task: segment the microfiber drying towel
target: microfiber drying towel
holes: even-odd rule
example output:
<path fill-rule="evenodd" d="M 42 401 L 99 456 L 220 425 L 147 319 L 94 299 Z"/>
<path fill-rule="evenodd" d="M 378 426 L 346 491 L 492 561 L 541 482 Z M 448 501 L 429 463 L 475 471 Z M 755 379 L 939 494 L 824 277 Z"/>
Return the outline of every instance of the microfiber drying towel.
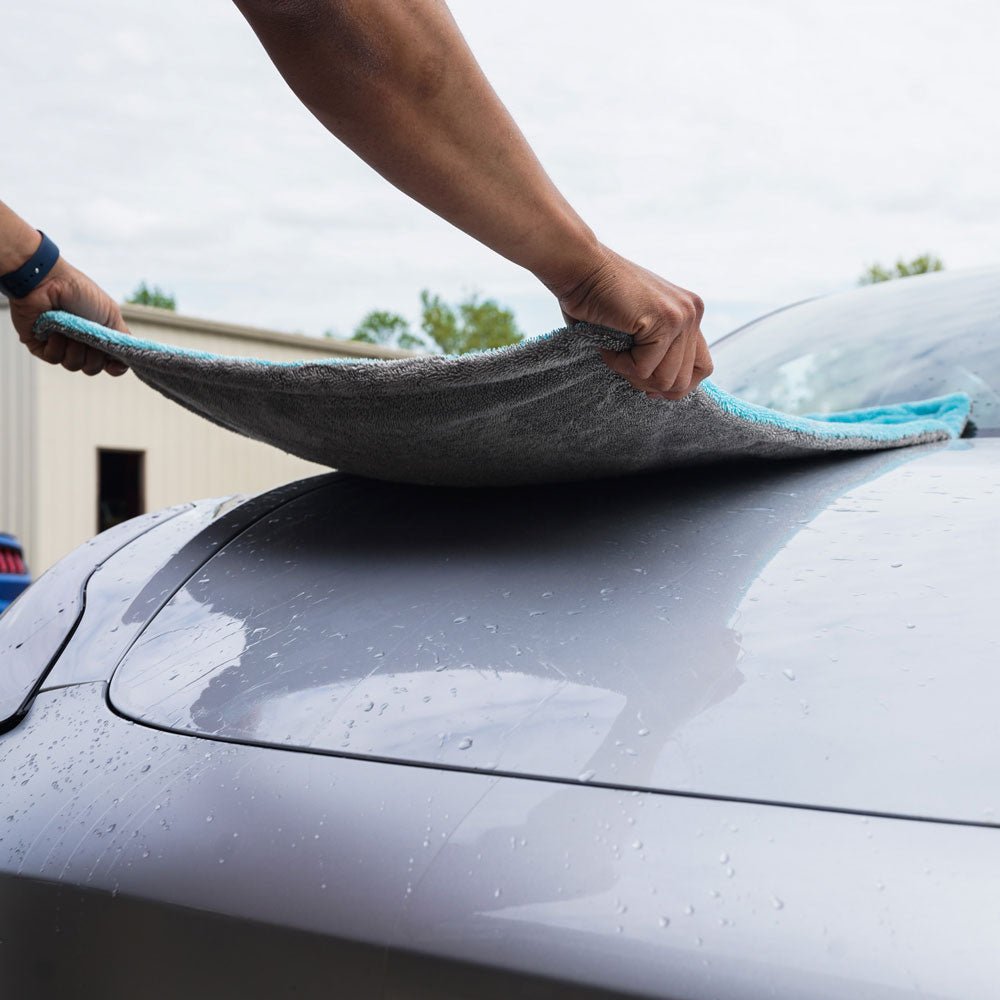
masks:
<path fill-rule="evenodd" d="M 125 335 L 60 311 L 39 316 L 34 332 L 43 339 L 53 330 L 95 347 L 128 364 L 137 377 L 171 399 L 219 425 L 317 463 L 376 479 L 435 485 L 482 486 L 585 480 L 737 458 L 782 459 L 824 452 L 881 449 L 960 437 L 970 414 L 971 400 L 962 392 L 925 400 L 819 415 L 795 416 L 752 404 L 727 393 L 708 380 L 680 401 L 651 400 L 606 367 L 597 348 L 628 349 L 632 339 L 621 332 L 580 324 L 509 347 L 460 356 L 423 356 L 391 360 L 339 359 L 281 362 L 225 356 L 183 349 Z"/>

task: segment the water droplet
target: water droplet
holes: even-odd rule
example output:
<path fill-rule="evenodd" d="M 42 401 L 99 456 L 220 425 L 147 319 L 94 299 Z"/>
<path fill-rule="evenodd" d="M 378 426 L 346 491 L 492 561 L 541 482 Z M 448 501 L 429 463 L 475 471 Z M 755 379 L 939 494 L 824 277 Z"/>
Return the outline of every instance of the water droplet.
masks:
<path fill-rule="evenodd" d="M 208 824 L 209 823 L 213 822 L 214 818 L 213 814 L 208 814 L 205 820 Z"/>
<path fill-rule="evenodd" d="M 719 859 L 720 864 L 726 864 L 729 860 L 729 856 L 727 852 L 722 852 Z"/>
<path fill-rule="evenodd" d="M 907 629 L 911 629 L 911 630 L 916 628 L 916 625 L 913 623 L 907 623 L 906 626 Z"/>
<path fill-rule="evenodd" d="M 374 703 L 371 699 L 366 699 L 362 705 L 362 710 L 365 712 L 370 712 L 374 707 Z"/>
<path fill-rule="evenodd" d="M 794 681 L 796 678 L 794 671 L 788 668 L 782 670 L 783 675 L 790 681 Z"/>
<path fill-rule="evenodd" d="M 461 616 L 454 619 L 453 621 L 456 625 L 468 621 L 468 616 Z"/>
<path fill-rule="evenodd" d="M 689 915 L 689 916 L 694 914 L 695 910 L 694 905 L 689 904 L 684 907 L 684 911 L 685 915 Z"/>
<path fill-rule="evenodd" d="M 473 744 L 473 739 L 468 737 L 463 737 L 458 744 L 458 749 L 463 750 L 469 749 Z"/>
<path fill-rule="evenodd" d="M 903 564 L 898 562 L 897 563 L 893 563 L 891 564 L 891 568 L 900 568 Z"/>
<path fill-rule="evenodd" d="M 592 770 L 586 770 L 577 777 L 580 782 L 588 782 L 592 780 L 596 775 L 596 771 Z"/>
<path fill-rule="evenodd" d="M 774 909 L 779 910 L 783 909 L 785 904 L 784 904 L 783 900 L 776 896 L 774 896 L 771 901 Z"/>
<path fill-rule="evenodd" d="M 641 840 L 637 840 L 632 843 L 632 849 L 641 850 L 643 846 L 643 842 Z"/>
<path fill-rule="evenodd" d="M 141 772 L 144 773 L 148 772 L 152 766 L 148 763 L 143 765 L 140 769 Z"/>
<path fill-rule="evenodd" d="M 495 889 L 493 894 L 495 898 L 499 899 L 502 895 L 502 891 L 499 887 Z"/>
<path fill-rule="evenodd" d="M 665 928 L 669 927 L 670 923 L 670 919 L 665 916 L 660 916 L 658 923 L 661 928 Z"/>
<path fill-rule="evenodd" d="M 643 737 L 649 734 L 650 730 L 644 727 L 638 730 L 637 735 Z"/>

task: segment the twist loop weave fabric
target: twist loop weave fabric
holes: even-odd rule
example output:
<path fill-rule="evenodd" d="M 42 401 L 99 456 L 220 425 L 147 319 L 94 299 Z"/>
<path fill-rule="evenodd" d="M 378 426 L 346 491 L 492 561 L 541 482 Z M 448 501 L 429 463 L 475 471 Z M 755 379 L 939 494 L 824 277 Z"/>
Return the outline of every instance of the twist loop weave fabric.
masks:
<path fill-rule="evenodd" d="M 362 476 L 428 485 L 489 486 L 584 480 L 735 459 L 785 459 L 819 453 L 892 448 L 960 437 L 971 413 L 971 400 L 965 393 L 827 414 L 793 415 L 758 406 L 732 396 L 707 379 L 682 401 L 651 400 L 606 367 L 597 348 L 628 349 L 632 338 L 620 332 L 579 324 L 514 346 L 460 356 L 424 356 L 390 360 L 346 359 L 276 362 L 193 351 L 129 336 L 60 311 L 40 316 L 34 330 L 42 340 L 53 331 L 95 347 L 128 364 L 137 377 L 167 397 L 210 421 L 308 460 Z"/>

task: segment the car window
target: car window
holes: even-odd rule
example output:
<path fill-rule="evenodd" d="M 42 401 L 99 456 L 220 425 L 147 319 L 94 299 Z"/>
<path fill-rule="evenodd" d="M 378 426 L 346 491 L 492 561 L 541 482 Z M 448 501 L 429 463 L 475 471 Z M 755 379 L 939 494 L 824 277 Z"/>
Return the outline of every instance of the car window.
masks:
<path fill-rule="evenodd" d="M 712 346 L 716 370 L 712 380 L 729 392 L 758 404 L 798 414 L 821 413 L 937 396 L 962 390 L 973 398 L 973 418 L 979 432 L 1000 430 L 1000 270 L 944 273 L 893 281 L 799 304 L 757 320 Z"/>

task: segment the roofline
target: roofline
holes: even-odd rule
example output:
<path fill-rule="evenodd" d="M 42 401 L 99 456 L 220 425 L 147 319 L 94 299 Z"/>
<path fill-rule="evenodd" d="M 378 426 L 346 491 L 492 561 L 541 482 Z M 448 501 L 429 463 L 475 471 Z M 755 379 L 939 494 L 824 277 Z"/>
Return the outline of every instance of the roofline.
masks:
<path fill-rule="evenodd" d="M 139 321 L 149 325 L 204 333 L 241 340 L 247 340 L 289 347 L 298 347 L 310 352 L 343 357 L 358 357 L 392 359 L 418 356 L 419 352 L 329 337 L 317 337 L 188 316 L 168 310 L 136 304 L 123 304 L 120 308 L 125 321 Z M 0 295 L 0 308 L 10 308 L 7 299 Z"/>

